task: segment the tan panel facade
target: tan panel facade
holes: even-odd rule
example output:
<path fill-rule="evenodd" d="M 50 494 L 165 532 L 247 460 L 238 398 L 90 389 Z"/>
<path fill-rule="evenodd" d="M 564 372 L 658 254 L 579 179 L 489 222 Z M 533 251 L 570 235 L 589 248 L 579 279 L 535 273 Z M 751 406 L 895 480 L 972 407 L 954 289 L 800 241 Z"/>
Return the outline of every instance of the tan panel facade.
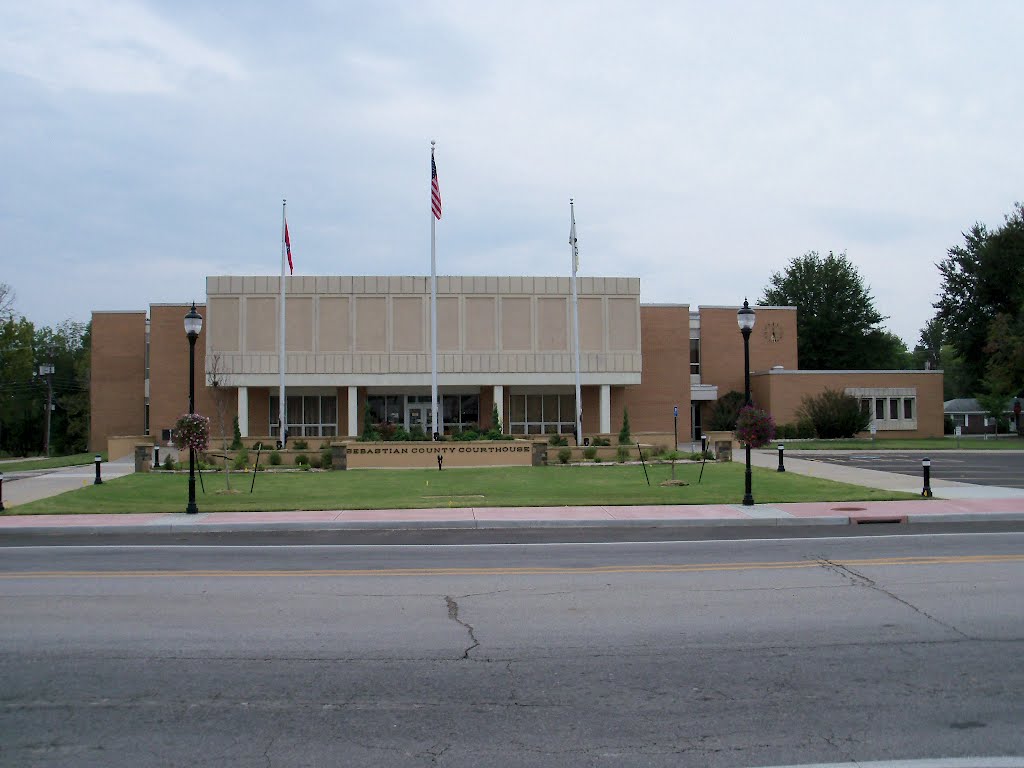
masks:
<path fill-rule="evenodd" d="M 561 298 L 545 298 L 537 298 L 537 326 L 538 348 L 543 351 L 566 351 L 570 350 L 568 328 L 568 300 Z"/>
<path fill-rule="evenodd" d="M 384 297 L 356 297 L 356 351 L 361 352 L 382 352 L 387 350 L 387 303 Z"/>
<path fill-rule="evenodd" d="M 91 325 L 90 446 L 91 451 L 105 450 L 107 437 L 115 435 L 142 435 L 145 427 L 146 325 L 146 312 L 93 312 Z"/>
<path fill-rule="evenodd" d="M 465 301 L 465 314 L 466 350 L 473 352 L 488 352 L 497 350 L 495 327 L 496 322 L 495 317 L 496 312 L 495 301 L 494 297 L 467 297 Z"/>
<path fill-rule="evenodd" d="M 400 296 L 391 298 L 393 335 L 392 350 L 400 352 L 422 352 L 427 348 L 426 339 L 426 332 L 429 327 L 428 321 L 425 315 L 423 298 L 416 296 Z"/>
<path fill-rule="evenodd" d="M 501 298 L 502 339 L 501 346 L 503 351 L 530 351 L 533 345 L 532 303 L 529 297 L 505 297 Z"/>
<path fill-rule="evenodd" d="M 278 324 L 277 299 L 270 297 L 252 297 L 245 300 L 245 352 L 274 352 L 277 348 Z"/>
<path fill-rule="evenodd" d="M 319 299 L 319 324 L 318 329 L 319 351 L 324 352 L 348 352 L 351 348 L 350 315 L 350 301 L 348 297 L 325 296 Z"/>
<path fill-rule="evenodd" d="M 459 312 L 459 299 L 455 297 L 438 297 L 436 305 L 436 310 L 438 326 L 437 339 L 437 348 L 439 352 L 458 352 L 461 348 Z"/>
<path fill-rule="evenodd" d="M 227 352 L 241 351 L 240 299 L 232 297 L 225 297 L 212 299 L 208 304 L 208 321 L 212 333 L 216 335 L 211 340 L 212 347 Z"/>
<path fill-rule="evenodd" d="M 608 300 L 609 331 L 608 335 L 609 347 L 613 350 L 623 350 L 635 348 L 639 341 L 638 315 L 639 311 L 639 305 L 624 299 L 615 298 Z"/>
<path fill-rule="evenodd" d="M 604 319 L 604 302 L 599 298 L 578 298 L 580 350 L 584 352 L 601 352 L 606 350 L 604 344 L 606 333 Z"/>
<path fill-rule="evenodd" d="M 291 352 L 313 352 L 313 300 L 309 297 L 287 297 L 285 302 L 286 310 L 286 338 L 287 350 Z"/>

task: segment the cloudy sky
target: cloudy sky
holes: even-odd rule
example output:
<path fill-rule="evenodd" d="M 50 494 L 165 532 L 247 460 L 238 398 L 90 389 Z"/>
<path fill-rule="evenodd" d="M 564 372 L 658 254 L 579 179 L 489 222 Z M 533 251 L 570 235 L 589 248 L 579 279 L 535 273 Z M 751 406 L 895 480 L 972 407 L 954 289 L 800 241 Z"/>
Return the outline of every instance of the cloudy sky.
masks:
<path fill-rule="evenodd" d="M 565 274 L 569 268 L 568 197 L 576 197 L 582 274 L 640 276 L 643 301 L 730 305 L 760 296 L 771 275 L 808 250 L 846 252 L 866 280 L 889 327 L 913 346 L 940 287 L 935 264 L 975 220 L 996 226 L 1024 194 L 1024 91 L 1016 51 L 1024 19 L 1021 2 L 570 2 L 407 2 L 140 0 L 37 0 L 0 4 L 0 169 L 0 279 L 15 288 L 18 310 L 40 325 L 88 318 L 92 309 L 145 309 L 149 303 L 203 300 L 206 274 L 279 274 L 281 198 L 286 197 L 297 274 L 429 274 L 429 141 L 434 138 L 445 214 L 437 229 L 440 274 Z"/>

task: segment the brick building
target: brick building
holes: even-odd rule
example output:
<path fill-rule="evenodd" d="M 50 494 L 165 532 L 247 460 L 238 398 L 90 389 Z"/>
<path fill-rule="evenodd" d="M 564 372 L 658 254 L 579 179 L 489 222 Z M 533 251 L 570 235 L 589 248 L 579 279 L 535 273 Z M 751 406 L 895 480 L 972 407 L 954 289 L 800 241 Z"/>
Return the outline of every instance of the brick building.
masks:
<path fill-rule="evenodd" d="M 372 418 L 428 430 L 431 423 L 430 282 L 427 277 L 286 277 L 286 394 L 289 437 L 358 436 L 368 410 Z M 641 304 L 639 278 L 578 278 L 582 423 L 584 435 L 617 433 L 627 408 L 633 432 L 672 432 L 674 406 L 678 406 L 680 441 L 699 436 L 705 411 L 720 395 L 743 388 L 743 345 L 734 307 L 690 307 L 685 304 Z M 489 421 L 495 403 L 505 432 L 515 434 L 571 433 L 574 428 L 575 379 L 570 282 L 567 277 L 438 277 L 437 337 L 440 419 L 444 432 Z M 91 449 L 101 450 L 112 435 L 149 435 L 161 440 L 188 404 L 188 345 L 182 321 L 191 304 L 153 304 L 148 311 L 93 313 Z M 197 354 L 197 411 L 213 416 L 219 405 L 228 426 L 236 414 L 244 437 L 278 436 L 279 278 L 262 276 L 208 276 L 206 303 L 197 306 L 204 318 Z M 831 388 L 850 391 L 874 417 L 879 436 L 941 436 L 943 423 L 942 376 L 938 371 L 798 371 L 795 307 L 757 307 L 750 352 L 753 399 L 780 423 L 793 422 L 802 396 Z"/>

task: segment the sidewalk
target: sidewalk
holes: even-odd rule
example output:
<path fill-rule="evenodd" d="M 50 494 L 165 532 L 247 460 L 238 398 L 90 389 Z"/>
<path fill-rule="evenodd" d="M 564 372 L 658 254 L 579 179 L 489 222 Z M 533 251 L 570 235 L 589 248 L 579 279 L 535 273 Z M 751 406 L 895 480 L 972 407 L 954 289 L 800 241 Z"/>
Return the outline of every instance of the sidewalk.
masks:
<path fill-rule="evenodd" d="M 928 523 L 943 522 L 1024 521 L 1024 490 L 938 480 L 931 482 L 935 498 L 884 502 L 814 502 L 744 506 L 737 504 L 547 507 L 474 507 L 458 508 L 207 513 L 192 515 L 169 513 L 0 516 L 0 534 L 73 532 L 78 533 L 159 533 L 163 532 L 294 531 L 355 529 L 474 528 L 478 529 L 540 527 L 616 527 L 849 525 L 870 522 Z M 920 494 L 921 478 L 786 457 L 786 471 L 876 488 Z M 38 473 L 21 473 L 18 483 L 4 483 L 4 497 L 11 505 L 59 493 L 93 482 L 94 467 L 88 466 Z M 110 479 L 132 472 L 129 462 L 103 463 L 102 477 Z M 778 465 L 775 452 L 753 452 L 753 465 L 773 469 Z"/>

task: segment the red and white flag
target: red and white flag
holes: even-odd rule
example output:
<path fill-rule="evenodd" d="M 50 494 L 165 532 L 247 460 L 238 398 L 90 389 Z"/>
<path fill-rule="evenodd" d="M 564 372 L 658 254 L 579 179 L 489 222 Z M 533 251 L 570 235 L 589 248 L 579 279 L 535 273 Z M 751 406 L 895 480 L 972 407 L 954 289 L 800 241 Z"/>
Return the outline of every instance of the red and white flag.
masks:
<path fill-rule="evenodd" d="M 431 202 L 433 215 L 439 221 L 442 216 L 442 205 L 437 174 L 435 161 L 432 152 L 431 163 L 432 168 L 431 173 Z"/>
<path fill-rule="evenodd" d="M 287 221 L 285 221 L 284 239 L 289 269 L 289 274 L 293 274 L 293 265 L 290 239 Z"/>

